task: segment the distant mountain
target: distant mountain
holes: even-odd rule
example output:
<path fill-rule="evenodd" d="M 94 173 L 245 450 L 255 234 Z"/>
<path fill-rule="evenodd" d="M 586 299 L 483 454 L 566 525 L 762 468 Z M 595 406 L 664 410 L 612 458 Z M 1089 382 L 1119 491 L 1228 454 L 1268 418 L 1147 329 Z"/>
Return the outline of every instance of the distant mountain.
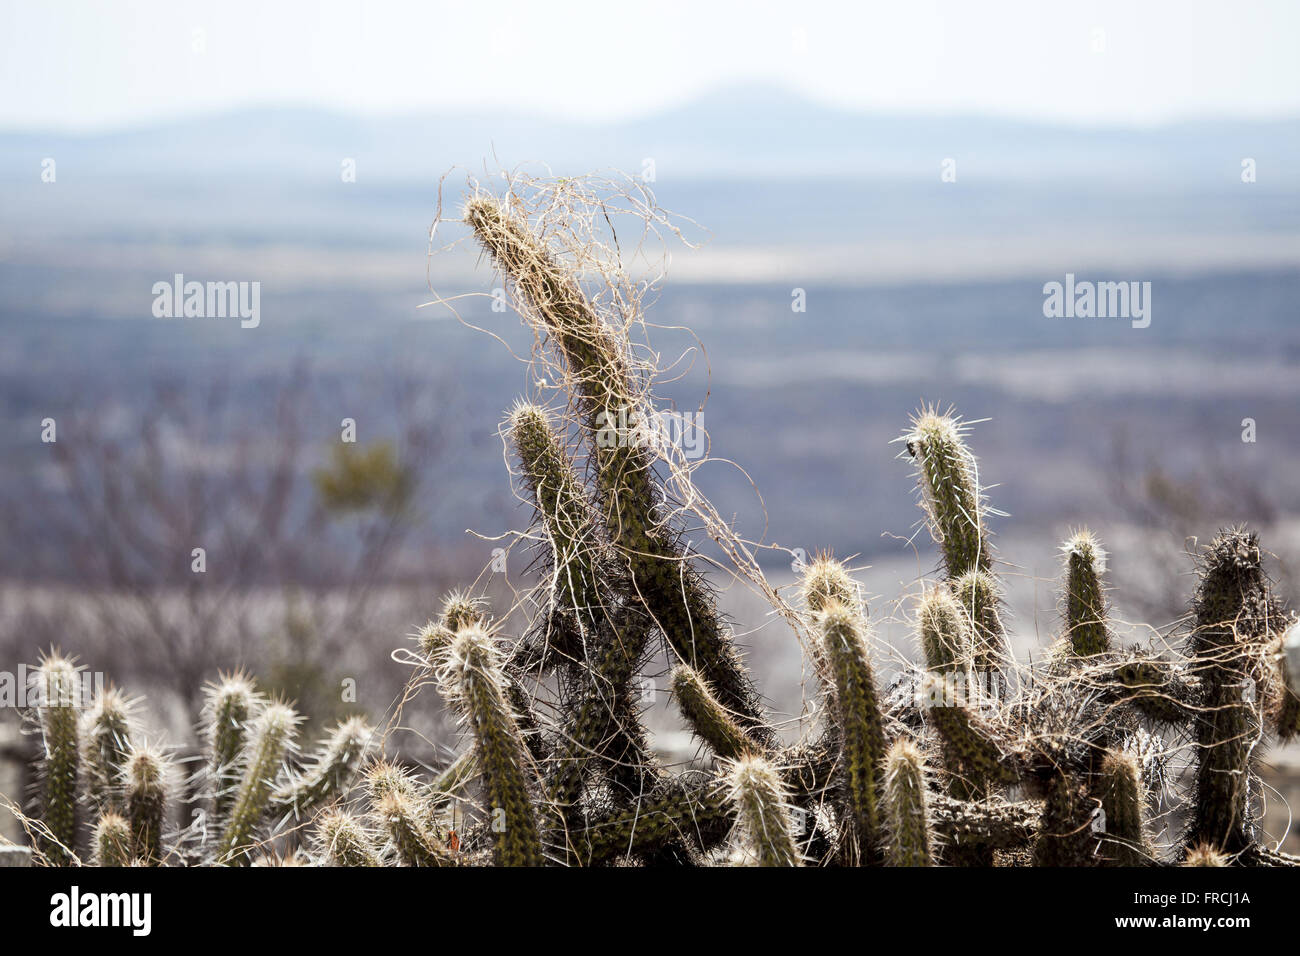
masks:
<path fill-rule="evenodd" d="M 938 182 L 941 161 L 954 158 L 959 181 L 1039 183 L 1075 180 L 1198 186 L 1238 183 L 1243 158 L 1255 159 L 1261 185 L 1300 190 L 1300 121 L 1203 120 L 1149 128 L 1081 128 L 980 116 L 943 117 L 853 112 L 821 104 L 778 87 L 729 87 L 655 115 L 614 123 L 583 123 L 504 111 L 368 117 L 303 108 L 259 108 L 177 121 L 137 130 L 80 135 L 31 131 L 0 133 L 0 178 L 31 177 L 44 157 L 53 157 L 68 175 L 99 179 L 146 177 L 155 180 L 259 176 L 287 178 L 299 183 L 338 182 L 342 159 L 356 159 L 358 175 L 373 181 L 431 181 L 453 165 L 507 167 L 526 162 L 545 162 L 560 175 L 613 167 L 639 175 L 650 158 L 658 179 L 852 177 Z"/>

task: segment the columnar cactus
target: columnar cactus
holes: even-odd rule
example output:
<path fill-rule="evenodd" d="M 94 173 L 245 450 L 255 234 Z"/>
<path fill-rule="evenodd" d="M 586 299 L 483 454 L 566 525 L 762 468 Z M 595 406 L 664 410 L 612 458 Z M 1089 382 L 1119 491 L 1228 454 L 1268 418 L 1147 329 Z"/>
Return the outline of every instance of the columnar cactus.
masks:
<path fill-rule="evenodd" d="M 895 740 L 886 756 L 883 793 L 887 839 L 887 863 L 892 866 L 911 867 L 932 865 L 934 853 L 924 759 L 918 747 L 905 736 Z"/>
<path fill-rule="evenodd" d="M 401 865 L 416 867 L 455 866 L 455 859 L 440 842 L 438 835 L 427 825 L 424 810 L 415 797 L 400 790 L 392 790 L 384 795 L 375 806 L 374 815 L 380 827 L 387 835 Z M 342 848 L 356 858 L 357 852 L 352 846 Z M 336 831 L 335 840 L 340 835 Z"/>
<path fill-rule="evenodd" d="M 292 811 L 295 816 L 301 815 L 342 795 L 350 785 L 363 761 L 375 745 L 374 730 L 363 717 L 353 717 L 342 721 L 329 735 L 304 773 L 296 775 L 275 793 L 274 802 Z"/>
<path fill-rule="evenodd" d="M 1257 536 L 1240 528 L 1221 531 L 1201 558 L 1201 578 L 1196 597 L 1194 627 L 1190 642 L 1195 672 L 1204 685 L 1204 696 L 1195 723 L 1198 763 L 1194 812 L 1187 838 L 1188 848 L 1205 843 L 1229 855 L 1243 853 L 1254 846 L 1254 812 L 1252 801 L 1261 728 L 1261 698 L 1264 686 L 1264 660 L 1268 651 L 1270 629 L 1281 621 L 1261 565 L 1261 554 Z"/>
<path fill-rule="evenodd" d="M 833 602 L 818 617 L 822 650 L 835 686 L 834 723 L 841 750 L 842 768 L 841 797 L 846 817 L 852 825 L 847 847 L 850 857 L 869 861 L 878 858 L 882 845 L 882 822 L 879 804 L 879 788 L 885 749 L 883 725 L 863 621 L 857 612 Z"/>
<path fill-rule="evenodd" d="M 97 695 L 84 719 L 83 740 L 83 760 L 88 792 L 94 806 L 103 809 L 119 808 L 122 785 L 122 774 L 131 743 L 131 701 L 118 689 L 109 687 Z"/>
<path fill-rule="evenodd" d="M 780 775 L 766 758 L 759 756 L 745 756 L 734 762 L 729 770 L 730 800 L 735 808 L 742 841 L 749 855 L 758 865 L 768 867 L 787 867 L 802 865 L 795 839 L 795 828 L 791 812 L 790 799 Z"/>
<path fill-rule="evenodd" d="M 326 865 L 344 867 L 376 867 L 381 865 L 363 825 L 354 815 L 346 811 L 334 809 L 326 811 L 318 817 L 315 828 L 315 839 L 318 850 Z"/>
<path fill-rule="evenodd" d="M 681 664 L 672 673 L 672 692 L 681 709 L 698 736 L 707 743 L 716 755 L 725 759 L 736 760 L 756 750 L 754 743 L 713 695 L 701 675 L 688 665 Z"/>
<path fill-rule="evenodd" d="M 554 340 L 565 360 L 584 419 L 596 467 L 596 495 L 610 541 L 626 563 L 631 580 L 629 596 L 640 601 L 678 657 L 702 672 L 725 706 L 760 743 L 769 744 L 775 739 L 704 581 L 687 560 L 675 533 L 654 513 L 658 492 L 650 442 L 642 436 L 654 417 L 642 395 L 643 387 L 628 357 L 626 346 L 588 300 L 576 278 L 560 263 L 551 249 L 509 208 L 488 196 L 476 195 L 465 204 L 465 221 L 511 283 L 520 312 Z"/>
<path fill-rule="evenodd" d="M 216 683 L 208 685 L 205 689 L 206 736 L 208 748 L 208 772 L 211 782 L 211 821 L 214 826 L 222 825 L 235 797 L 242 773 L 240 761 L 244 751 L 249 723 L 263 702 L 250 677 L 237 672 L 229 675 L 221 675 Z"/>
<path fill-rule="evenodd" d="M 148 865 L 159 865 L 163 860 L 163 834 L 167 811 L 170 763 L 162 750 L 146 744 L 133 746 L 127 757 L 125 768 L 125 806 L 131 834 L 131 852 L 134 859 Z"/>
<path fill-rule="evenodd" d="M 131 865 L 133 840 L 130 825 L 126 818 L 113 811 L 104 811 L 97 822 L 92 839 L 92 861 L 95 865 L 103 867 L 125 867 Z"/>
<path fill-rule="evenodd" d="M 532 801 L 534 770 L 507 699 L 501 656 L 488 631 L 474 624 L 459 631 L 448 652 L 448 659 L 439 675 L 445 697 L 456 705 L 473 738 L 484 783 L 484 794 L 492 824 L 497 865 L 540 865 L 543 859 L 538 825 Z"/>
<path fill-rule="evenodd" d="M 1100 790 L 1105 822 L 1106 841 L 1103 846 L 1103 853 L 1115 866 L 1143 866 L 1151 862 L 1152 858 L 1144 830 L 1145 798 L 1140 763 L 1130 751 L 1108 751 L 1102 761 Z"/>
<path fill-rule="evenodd" d="M 1065 556 L 1064 608 L 1067 633 L 1073 654 L 1078 657 L 1087 657 L 1103 653 L 1111 648 L 1107 625 L 1105 597 L 1101 581 L 1106 567 L 1106 554 L 1093 534 L 1085 529 L 1077 532 L 1064 544 L 1062 550 Z"/>
<path fill-rule="evenodd" d="M 223 863 L 246 864 L 257 831 L 270 804 L 283 760 L 293 750 L 299 717 L 288 705 L 268 702 L 259 712 L 252 725 L 242 761 L 243 772 L 225 830 L 219 844 L 219 858 Z"/>
<path fill-rule="evenodd" d="M 42 737 L 44 786 L 42 820 L 47 831 L 41 845 L 44 855 L 56 865 L 70 863 L 75 854 L 80 813 L 77 789 L 80 760 L 79 728 L 81 676 L 79 670 L 71 660 L 57 653 L 51 653 L 44 658 L 37 670 L 38 713 Z"/>
<path fill-rule="evenodd" d="M 920 603 L 917 614 L 919 642 L 927 669 L 937 673 L 966 675 L 972 666 L 974 658 L 974 638 L 970 618 L 949 588 L 937 587 L 927 592 Z"/>

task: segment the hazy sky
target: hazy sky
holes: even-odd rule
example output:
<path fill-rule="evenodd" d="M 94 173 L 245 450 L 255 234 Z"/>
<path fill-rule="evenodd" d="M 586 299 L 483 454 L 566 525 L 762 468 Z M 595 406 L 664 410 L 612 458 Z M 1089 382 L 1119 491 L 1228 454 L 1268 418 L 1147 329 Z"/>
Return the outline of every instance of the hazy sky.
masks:
<path fill-rule="evenodd" d="M 1300 3 L 1294 0 L 1027 2 L 887 2 L 788 0 L 780 3 L 643 0 L 410 2 L 282 2 L 278 0 L 159 0 L 155 2 L 0 0 L 0 125 L 84 128 L 131 125 L 154 119 L 246 105 L 284 102 L 358 111 L 515 108 L 596 119 L 644 114 L 721 85 L 754 80 L 781 83 L 831 103 L 890 111 L 988 112 L 1084 123 L 1147 123 L 1199 115 L 1300 116 Z"/>

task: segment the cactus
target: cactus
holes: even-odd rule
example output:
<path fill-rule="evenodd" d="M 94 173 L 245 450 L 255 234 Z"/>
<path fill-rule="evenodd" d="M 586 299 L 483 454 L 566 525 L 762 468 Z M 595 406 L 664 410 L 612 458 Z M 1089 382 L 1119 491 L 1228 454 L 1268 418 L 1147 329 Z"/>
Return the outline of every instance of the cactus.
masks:
<path fill-rule="evenodd" d="M 130 829 L 132 857 L 146 865 L 159 865 L 163 859 L 163 831 L 166 820 L 170 766 L 170 762 L 161 750 L 149 745 L 132 746 L 125 765 L 125 807 Z"/>
<path fill-rule="evenodd" d="M 1000 668 L 1010 657 L 1001 612 L 1002 600 L 1000 586 L 995 576 L 985 571 L 971 570 L 950 583 L 953 593 L 971 620 L 975 644 L 974 661 L 978 672 L 987 675 L 989 691 L 1000 691 L 1003 681 Z"/>
<path fill-rule="evenodd" d="M 131 745 L 131 718 L 132 702 L 118 689 L 109 687 L 97 696 L 85 718 L 82 734 L 84 751 L 83 762 L 89 797 L 94 805 L 102 810 L 120 807 L 123 769 Z"/>
<path fill-rule="evenodd" d="M 518 725 L 507 700 L 501 657 L 489 633 L 480 626 L 472 625 L 458 632 L 439 677 L 445 698 L 454 703 L 473 736 L 484 783 L 485 795 L 492 818 L 497 865 L 541 865 L 542 853 L 538 825 L 532 801 L 532 764 L 520 736 Z"/>
<path fill-rule="evenodd" d="M 800 585 L 802 603 L 810 614 L 816 615 L 834 603 L 850 609 L 858 609 L 861 604 L 859 588 L 842 563 L 827 555 L 819 555 L 804 567 Z"/>
<path fill-rule="evenodd" d="M 319 855 L 327 865 L 345 867 L 376 867 L 381 865 L 379 858 L 372 847 L 364 826 L 354 815 L 342 810 L 329 810 L 319 816 L 315 826 L 315 840 Z"/>
<path fill-rule="evenodd" d="M 1144 866 L 1152 859 L 1144 831 L 1144 793 L 1139 762 L 1133 754 L 1125 751 L 1110 751 L 1103 757 L 1100 768 L 1102 780 L 1100 788 L 1107 838 L 1103 848 L 1105 856 L 1117 866 Z"/>
<path fill-rule="evenodd" d="M 768 867 L 788 867 L 801 865 L 800 855 L 794 839 L 794 825 L 791 817 L 789 797 L 780 775 L 765 757 L 747 756 L 736 760 L 729 770 L 729 797 L 735 811 L 744 846 L 758 865 Z"/>
<path fill-rule="evenodd" d="M 1278 699 L 1274 709 L 1273 725 L 1278 738 L 1285 741 L 1300 735 L 1300 624 L 1293 623 L 1278 642 L 1277 666 Z"/>
<path fill-rule="evenodd" d="M 291 810 L 295 816 L 301 815 L 342 795 L 348 789 L 360 766 L 374 745 L 373 729 L 363 717 L 353 717 L 341 722 L 329 735 L 305 773 L 298 775 L 274 794 L 274 802 Z"/>
<path fill-rule="evenodd" d="M 692 668 L 684 664 L 677 666 L 672 675 L 672 692 L 687 719 L 699 737 L 707 743 L 719 758 L 737 760 L 755 750 L 754 743 L 716 699 L 701 676 Z"/>
<path fill-rule="evenodd" d="M 680 660 L 699 669 L 725 705 L 759 743 L 770 744 L 774 737 L 705 584 L 687 560 L 675 534 L 653 515 L 657 492 L 649 444 L 614 423 L 628 422 L 636 428 L 653 417 L 642 398 L 636 374 L 621 343 L 584 294 L 578 282 L 541 239 L 503 204 L 480 194 L 467 201 L 464 220 L 513 285 L 519 311 L 555 340 L 572 376 L 575 396 L 580 402 L 596 465 L 596 492 L 610 541 L 626 562 L 631 581 L 629 595 L 640 601 Z"/>
<path fill-rule="evenodd" d="M 239 762 L 244 750 L 248 726 L 262 702 L 251 679 L 240 672 L 220 675 L 218 681 L 205 687 L 205 712 L 211 797 L 211 822 L 218 826 L 222 825 L 235 797 L 242 771 Z"/>
<path fill-rule="evenodd" d="M 437 836 L 426 824 L 424 810 L 413 796 L 399 789 L 394 789 L 384 794 L 375 806 L 374 814 L 381 828 L 386 832 L 401 865 L 417 867 L 453 866 L 456 862 L 449 852 L 440 844 Z"/>
<path fill-rule="evenodd" d="M 1051 775 L 1048 782 L 1043 814 L 1033 854 L 1034 865 L 1045 867 L 1088 866 L 1094 863 L 1097 840 L 1091 826 L 1097 806 L 1096 801 L 1090 797 L 1087 783 L 1070 772 L 1060 771 Z"/>
<path fill-rule="evenodd" d="M 263 707 L 253 722 L 242 760 L 243 772 L 225 830 L 220 839 L 218 858 L 227 864 L 245 864 L 257 829 L 271 803 L 276 779 L 284 759 L 293 750 L 299 717 L 289 706 L 281 703 L 270 703 Z"/>
<path fill-rule="evenodd" d="M 37 709 L 42 737 L 44 788 L 42 818 L 46 830 L 41 848 L 45 856 L 56 865 L 71 862 L 75 853 L 80 815 L 77 787 L 80 761 L 79 728 L 80 673 L 73 661 L 52 651 L 41 662 L 37 670 L 39 704 Z"/>
<path fill-rule="evenodd" d="M 1225 867 L 1229 865 L 1228 857 L 1213 846 L 1206 844 L 1199 844 L 1187 850 L 1183 865 L 1187 867 Z"/>
<path fill-rule="evenodd" d="M 972 626 L 961 605 L 948 588 L 936 587 L 927 592 L 918 609 L 918 625 L 919 641 L 926 666 L 931 672 L 965 674 L 974 662 L 974 640 Z"/>
<path fill-rule="evenodd" d="M 852 824 L 847 849 L 851 859 L 871 860 L 878 857 L 882 844 L 879 787 L 885 748 L 883 725 L 863 622 L 856 612 L 837 603 L 830 603 L 819 615 L 822 649 L 835 685 L 834 721 L 841 749 L 842 767 L 841 797 L 846 817 Z"/>
<path fill-rule="evenodd" d="M 133 839 L 130 825 L 126 818 L 113 811 L 105 811 L 101 815 L 96 825 L 93 836 L 93 864 L 103 867 L 125 867 L 131 865 Z"/>
<path fill-rule="evenodd" d="M 1256 534 L 1238 528 L 1222 531 L 1207 548 L 1201 561 L 1201 578 L 1196 597 L 1194 627 L 1190 641 L 1195 670 L 1205 688 L 1200 712 L 1194 720 L 1198 759 L 1195 810 L 1186 841 L 1188 848 L 1203 843 L 1228 854 L 1242 853 L 1254 846 L 1252 795 L 1261 725 L 1261 698 L 1264 685 L 1263 665 L 1270 629 L 1280 618 L 1262 569 L 1260 548 Z"/>
<path fill-rule="evenodd" d="M 1064 593 L 1065 618 L 1068 636 L 1073 654 L 1078 657 L 1086 657 L 1103 653 L 1110 649 L 1105 600 L 1101 579 L 1106 567 L 1106 554 L 1093 534 L 1085 529 L 1075 533 L 1062 547 L 1066 562 Z"/>
<path fill-rule="evenodd" d="M 905 867 L 931 866 L 934 858 L 932 829 L 927 791 L 925 763 L 919 749 L 909 738 L 901 737 L 894 741 L 886 757 L 883 792 L 887 838 L 887 865 Z"/>

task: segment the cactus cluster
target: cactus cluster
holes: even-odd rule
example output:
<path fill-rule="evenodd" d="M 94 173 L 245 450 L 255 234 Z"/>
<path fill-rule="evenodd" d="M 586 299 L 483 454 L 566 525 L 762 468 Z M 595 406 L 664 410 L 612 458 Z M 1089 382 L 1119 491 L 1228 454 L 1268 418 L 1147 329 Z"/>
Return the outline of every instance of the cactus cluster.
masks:
<path fill-rule="evenodd" d="M 1063 545 L 1060 640 L 1044 661 L 1025 665 L 1010 652 L 988 505 L 966 425 L 951 412 L 922 408 L 901 435 L 941 566 L 913 606 L 917 663 L 886 686 L 878 672 L 870 611 L 849 568 L 825 554 L 805 565 L 794 600 L 762 586 L 808 654 L 818 702 L 793 741 L 763 704 L 699 560 L 683 540 L 685 515 L 710 515 L 670 450 L 614 426 L 651 415 L 653 375 L 630 342 L 636 296 L 595 297 L 584 285 L 584 268 L 528 216 L 526 205 L 475 192 L 463 220 L 498 271 L 546 359 L 537 391 L 561 386 L 564 402 L 521 401 L 507 414 L 502 433 L 535 522 L 523 537 L 536 551 L 534 589 L 499 621 L 481 595 L 457 592 L 416 636 L 411 694 L 433 685 L 461 720 L 466 747 L 428 777 L 390 761 L 368 724 L 346 720 L 305 761 L 297 755 L 298 715 L 285 703 L 265 700 L 246 676 L 225 677 L 208 691 L 203 832 L 170 831 L 171 762 L 138 737 L 129 702 L 114 690 L 86 712 L 40 708 L 45 790 L 31 829 L 45 862 L 66 863 L 79 853 L 101 865 L 290 862 L 336 866 L 597 865 L 1297 865 L 1260 833 L 1257 765 L 1268 736 L 1291 737 L 1299 731 L 1294 641 L 1264 570 L 1258 537 L 1244 528 L 1223 529 L 1201 553 L 1190 623 L 1163 657 L 1121 645 L 1108 611 L 1105 550 L 1092 533 L 1079 530 Z M 648 661 L 667 654 L 671 697 L 704 753 L 688 770 L 661 761 L 644 721 Z M 1174 804 L 1184 832 L 1158 846 L 1150 813 L 1158 795 Z M 1186 741 L 1195 760 L 1180 780 L 1169 772 L 1168 753 Z M 42 670 L 54 687 L 76 674 L 72 663 L 51 655 Z M 724 553 L 746 560 L 742 542 L 715 533 Z"/>

